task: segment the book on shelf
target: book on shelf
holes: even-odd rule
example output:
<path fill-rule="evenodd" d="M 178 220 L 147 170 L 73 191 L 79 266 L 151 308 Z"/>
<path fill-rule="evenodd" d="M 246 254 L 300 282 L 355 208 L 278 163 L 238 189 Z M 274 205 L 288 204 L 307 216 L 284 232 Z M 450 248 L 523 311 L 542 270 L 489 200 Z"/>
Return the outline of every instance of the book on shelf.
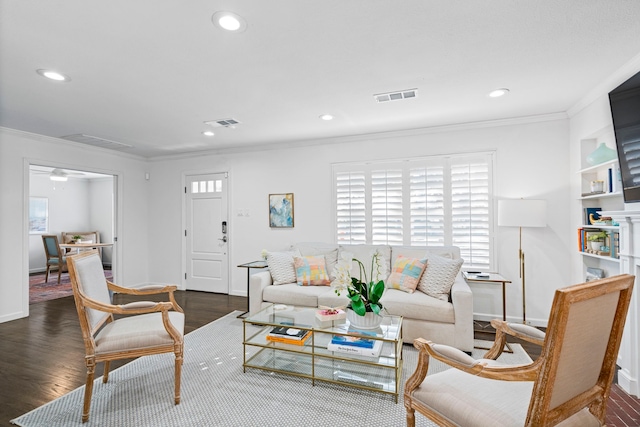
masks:
<path fill-rule="evenodd" d="M 619 232 L 612 232 L 610 236 L 611 240 L 610 245 L 611 253 L 611 257 L 614 258 L 619 259 Z"/>
<path fill-rule="evenodd" d="M 588 207 L 584 208 L 584 217 L 583 224 L 591 225 L 591 219 L 595 220 L 599 220 L 600 216 L 599 212 L 603 209 L 599 207 Z"/>
<path fill-rule="evenodd" d="M 383 344 L 383 341 L 379 340 L 376 340 L 371 348 L 355 346 L 347 345 L 336 343 L 331 342 L 327 344 L 327 349 L 330 351 L 361 356 L 373 357 L 377 357 L 380 355 Z"/>
<path fill-rule="evenodd" d="M 268 336 L 279 337 L 294 340 L 300 340 L 306 338 L 306 334 L 310 331 L 290 327 L 288 326 L 279 326 L 274 328 L 269 332 Z"/>
<path fill-rule="evenodd" d="M 369 349 L 374 347 L 375 340 L 363 337 L 363 336 L 336 335 L 335 335 L 331 339 L 331 344 L 337 344 L 345 346 L 365 348 L 369 348 Z"/>
<path fill-rule="evenodd" d="M 303 346 L 310 337 L 311 337 L 312 333 L 311 331 L 304 331 L 307 333 L 300 339 L 291 339 L 281 335 L 273 335 L 269 334 L 266 336 L 266 340 L 271 342 L 275 342 L 294 345 Z"/>
<path fill-rule="evenodd" d="M 621 173 L 619 165 L 615 165 L 607 169 L 607 184 L 609 193 L 618 193 L 622 190 Z"/>

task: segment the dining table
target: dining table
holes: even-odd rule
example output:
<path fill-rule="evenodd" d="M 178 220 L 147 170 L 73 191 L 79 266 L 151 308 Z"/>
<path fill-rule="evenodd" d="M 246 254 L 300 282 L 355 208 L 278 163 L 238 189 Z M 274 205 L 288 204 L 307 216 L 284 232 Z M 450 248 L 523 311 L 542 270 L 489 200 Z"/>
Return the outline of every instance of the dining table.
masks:
<path fill-rule="evenodd" d="M 84 242 L 80 243 L 71 243 L 59 244 L 60 249 L 75 249 L 77 254 L 82 250 L 93 249 L 107 247 L 112 247 L 114 243 L 99 243 Z"/>

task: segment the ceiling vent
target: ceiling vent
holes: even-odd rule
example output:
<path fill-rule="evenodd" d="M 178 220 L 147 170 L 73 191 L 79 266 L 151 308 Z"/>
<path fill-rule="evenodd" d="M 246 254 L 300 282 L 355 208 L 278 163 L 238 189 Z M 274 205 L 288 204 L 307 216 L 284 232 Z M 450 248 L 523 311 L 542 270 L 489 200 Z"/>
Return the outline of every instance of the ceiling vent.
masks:
<path fill-rule="evenodd" d="M 236 124 L 237 125 L 241 123 L 237 120 L 230 118 L 226 119 L 222 119 L 209 121 L 204 122 L 204 123 L 213 127 L 220 127 L 235 128 Z"/>
<path fill-rule="evenodd" d="M 120 150 L 133 147 L 131 145 L 115 141 L 93 136 L 84 134 L 74 134 L 72 135 L 63 136 L 60 138 L 67 140 L 93 146 L 98 147 L 116 150 Z"/>
<path fill-rule="evenodd" d="M 417 89 L 409 89 L 405 90 L 394 92 L 379 94 L 374 95 L 374 97 L 378 103 L 390 101 L 401 100 L 405 99 L 416 98 L 418 94 Z"/>

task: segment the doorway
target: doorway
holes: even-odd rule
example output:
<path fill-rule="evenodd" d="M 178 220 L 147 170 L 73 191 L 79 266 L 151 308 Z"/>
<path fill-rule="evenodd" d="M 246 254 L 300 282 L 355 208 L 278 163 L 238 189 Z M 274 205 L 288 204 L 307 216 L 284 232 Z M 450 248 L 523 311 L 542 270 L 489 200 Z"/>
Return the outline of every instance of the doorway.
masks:
<path fill-rule="evenodd" d="M 228 173 L 213 173 L 209 174 L 187 175 L 185 179 L 185 244 L 186 252 L 185 273 L 186 289 L 227 294 L 229 293 L 228 239 L 229 233 L 227 206 L 228 202 L 227 181 Z"/>
<path fill-rule="evenodd" d="M 29 304 L 72 295 L 68 274 L 64 268 L 59 281 L 57 268 L 46 275 L 47 264 L 42 235 L 56 235 L 59 244 L 66 244 L 73 235 L 82 234 L 87 242 L 107 244 L 115 242 L 116 208 L 115 210 L 117 176 L 108 174 L 32 163 L 29 166 L 29 202 L 28 241 Z M 106 275 L 111 281 L 116 273 L 115 248 L 109 245 L 99 249 Z M 63 254 L 71 249 L 62 249 Z"/>

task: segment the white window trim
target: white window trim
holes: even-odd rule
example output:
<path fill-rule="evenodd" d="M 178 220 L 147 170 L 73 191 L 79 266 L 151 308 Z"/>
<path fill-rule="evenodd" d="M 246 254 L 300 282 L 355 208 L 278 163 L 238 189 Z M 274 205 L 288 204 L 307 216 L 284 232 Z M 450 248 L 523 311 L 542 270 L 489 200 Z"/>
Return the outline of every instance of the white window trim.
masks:
<path fill-rule="evenodd" d="M 495 171 L 496 155 L 495 151 L 476 152 L 449 154 L 380 161 L 356 162 L 336 163 L 332 164 L 332 220 L 333 240 L 337 244 L 337 229 L 338 225 L 337 216 L 337 199 L 336 188 L 337 182 L 336 177 L 338 172 L 359 171 L 365 171 L 366 216 L 366 242 L 372 242 L 371 229 L 371 198 L 367 195 L 371 195 L 371 170 L 383 167 L 397 168 L 400 164 L 404 168 L 408 168 L 408 164 L 415 163 L 432 164 L 441 163 L 446 159 L 471 158 L 475 156 L 485 157 L 489 168 L 488 187 L 489 194 L 488 207 L 488 224 L 489 264 L 488 271 L 496 271 L 497 267 L 495 225 Z M 411 245 L 410 236 L 410 209 L 403 209 L 403 221 L 404 233 L 402 245 Z M 452 221 L 445 221 L 445 240 L 444 245 L 452 245 Z M 445 215 L 450 215 L 452 200 L 450 191 L 444 191 L 444 199 Z M 405 173 L 403 177 L 403 204 L 405 204 L 406 193 L 408 186 L 409 175 Z M 445 173 L 445 187 L 451 188 L 450 175 Z"/>

